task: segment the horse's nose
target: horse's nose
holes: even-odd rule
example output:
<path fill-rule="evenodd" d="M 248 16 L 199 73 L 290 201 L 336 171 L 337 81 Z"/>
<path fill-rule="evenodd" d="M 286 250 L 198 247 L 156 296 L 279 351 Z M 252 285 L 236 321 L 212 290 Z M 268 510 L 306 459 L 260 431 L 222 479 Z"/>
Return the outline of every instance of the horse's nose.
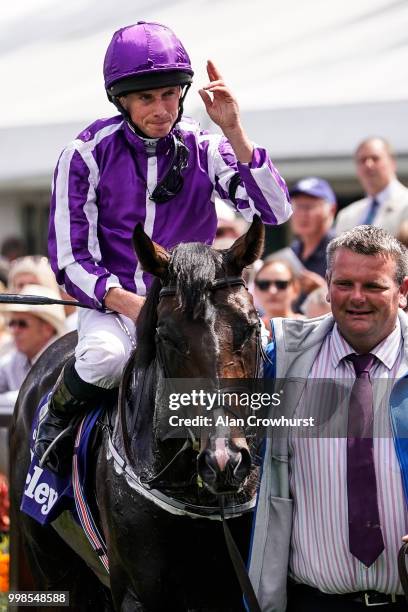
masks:
<path fill-rule="evenodd" d="M 241 484 L 250 473 L 251 465 L 251 459 L 249 451 L 245 448 L 234 449 L 228 448 L 221 458 L 219 451 L 214 451 L 210 449 L 206 449 L 199 453 L 197 460 L 197 467 L 199 475 L 203 481 L 212 492 L 218 494 L 236 492 Z"/>
<path fill-rule="evenodd" d="M 235 454 L 238 459 L 233 471 L 234 476 L 238 482 L 242 483 L 250 473 L 251 469 L 251 457 L 248 449 L 244 448 L 240 448 Z"/>

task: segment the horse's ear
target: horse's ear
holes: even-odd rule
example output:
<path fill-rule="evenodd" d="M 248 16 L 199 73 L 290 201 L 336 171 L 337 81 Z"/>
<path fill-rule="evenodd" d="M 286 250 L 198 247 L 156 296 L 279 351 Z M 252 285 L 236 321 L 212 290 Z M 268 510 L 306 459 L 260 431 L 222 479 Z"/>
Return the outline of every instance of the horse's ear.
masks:
<path fill-rule="evenodd" d="M 142 268 L 146 272 L 163 279 L 167 271 L 170 255 L 166 249 L 152 241 L 148 235 L 144 231 L 141 223 L 138 223 L 134 230 L 133 237 L 133 246 Z"/>
<path fill-rule="evenodd" d="M 227 253 L 228 261 L 235 266 L 240 272 L 247 266 L 251 264 L 262 256 L 264 248 L 265 228 L 259 216 L 255 215 L 247 233 L 238 238 L 228 250 Z"/>

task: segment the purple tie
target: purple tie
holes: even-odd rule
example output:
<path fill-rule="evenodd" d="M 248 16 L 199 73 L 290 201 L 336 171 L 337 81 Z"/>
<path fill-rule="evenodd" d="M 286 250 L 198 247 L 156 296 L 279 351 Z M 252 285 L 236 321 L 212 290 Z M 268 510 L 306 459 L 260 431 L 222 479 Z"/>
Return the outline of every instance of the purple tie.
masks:
<path fill-rule="evenodd" d="M 368 567 L 372 565 L 384 549 L 384 545 L 379 518 L 375 470 L 373 456 L 373 391 L 369 373 L 371 367 L 376 359 L 375 355 L 369 354 L 358 355 L 354 354 L 347 357 L 353 364 L 356 374 L 356 378 L 351 392 L 348 419 L 347 464 L 348 517 L 349 525 L 349 547 L 352 554 Z"/>
<path fill-rule="evenodd" d="M 371 225 L 373 222 L 378 210 L 379 206 L 379 201 L 375 198 L 373 198 L 366 216 L 363 222 L 361 223 L 364 225 Z"/>

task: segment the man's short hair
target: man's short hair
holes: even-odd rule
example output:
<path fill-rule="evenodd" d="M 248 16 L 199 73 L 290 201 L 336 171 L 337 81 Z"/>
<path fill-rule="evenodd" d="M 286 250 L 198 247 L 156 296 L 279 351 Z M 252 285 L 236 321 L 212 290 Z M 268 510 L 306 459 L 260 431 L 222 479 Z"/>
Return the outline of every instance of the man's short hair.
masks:
<path fill-rule="evenodd" d="M 391 144 L 388 140 L 381 136 L 372 136 L 365 139 L 358 144 L 355 150 L 354 156 L 357 157 L 358 153 L 362 147 L 374 141 L 380 141 L 383 145 L 385 150 L 391 159 L 396 159 L 396 154 L 395 150 Z"/>
<path fill-rule="evenodd" d="M 388 232 L 380 228 L 369 225 L 361 225 L 345 232 L 331 240 L 327 247 L 327 273 L 331 273 L 334 259 L 336 251 L 341 248 L 346 248 L 357 254 L 374 256 L 381 255 L 390 257 L 396 262 L 396 270 L 395 281 L 399 286 L 408 274 L 408 251 L 406 247 Z"/>

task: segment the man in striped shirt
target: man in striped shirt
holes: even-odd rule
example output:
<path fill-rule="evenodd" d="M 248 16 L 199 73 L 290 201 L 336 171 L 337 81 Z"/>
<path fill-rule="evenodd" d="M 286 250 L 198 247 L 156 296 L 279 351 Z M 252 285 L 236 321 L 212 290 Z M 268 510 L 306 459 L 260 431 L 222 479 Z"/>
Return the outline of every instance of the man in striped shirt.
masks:
<path fill-rule="evenodd" d="M 288 566 L 290 579 L 288 612 L 355 611 L 377 604 L 391 610 L 407 609 L 397 570 L 397 557 L 402 538 L 408 531 L 408 456 L 401 432 L 408 424 L 408 416 L 401 406 L 407 394 L 405 382 L 408 375 L 408 320 L 402 309 L 406 306 L 408 262 L 406 249 L 388 233 L 376 227 L 360 226 L 330 241 L 328 248 L 328 295 L 333 315 L 309 321 L 273 320 L 275 345 L 268 348 L 277 379 L 291 378 L 283 405 L 285 416 L 306 417 L 313 411 L 322 416 L 339 419 L 346 423 L 345 431 L 330 437 L 327 428 L 325 434 L 307 435 L 292 430 L 285 436 L 273 432 L 267 441 L 253 540 L 250 574 L 263 611 L 283 612 L 286 608 L 286 583 Z M 375 502 L 376 521 L 365 525 L 370 531 L 362 545 L 371 545 L 378 536 L 380 544 L 368 560 L 355 552 L 352 512 L 356 512 L 351 503 L 355 493 L 350 484 L 358 469 L 352 459 L 347 431 L 355 410 L 353 391 L 357 375 L 354 362 L 368 357 L 369 361 L 366 372 L 369 382 L 373 433 L 360 438 L 371 442 L 369 460 L 365 459 L 360 486 L 363 497 L 357 505 L 357 520 Z M 374 493 L 363 494 L 372 472 Z M 334 402 L 330 389 L 339 397 L 347 400 Z M 318 392 L 323 380 L 325 393 Z M 367 403 L 360 399 L 360 407 Z"/>
<path fill-rule="evenodd" d="M 105 87 L 109 99 L 121 113 L 117 116 L 97 121 L 84 130 L 61 154 L 54 176 L 50 218 L 49 249 L 50 260 L 58 281 L 68 294 L 89 305 L 92 310 L 80 312 L 78 327 L 79 339 L 74 359 L 67 363 L 54 391 L 45 416 L 41 422 L 34 450 L 47 466 L 62 473 L 68 468 L 71 435 L 61 436 L 60 453 L 50 443 L 69 426 L 72 418 L 86 408 L 88 400 L 95 401 L 107 390 L 118 385 L 123 367 L 134 343 L 135 323 L 152 280 L 151 276 L 143 272 L 132 248 L 132 233 L 138 222 L 155 242 L 169 249 L 181 242 L 197 241 L 211 244 L 215 236 L 217 222 L 214 203 L 216 195 L 235 206 L 248 222 L 257 214 L 267 224 L 277 224 L 286 221 L 291 213 L 286 186 L 265 150 L 252 144 L 243 130 L 237 103 L 212 61 L 207 64 L 209 83 L 199 92 L 209 116 L 221 128 L 222 136 L 201 132 L 196 124 L 182 118 L 183 101 L 192 80 L 193 73 L 188 54 L 171 29 L 156 23 L 140 22 L 115 32 L 106 54 L 104 65 Z"/>

